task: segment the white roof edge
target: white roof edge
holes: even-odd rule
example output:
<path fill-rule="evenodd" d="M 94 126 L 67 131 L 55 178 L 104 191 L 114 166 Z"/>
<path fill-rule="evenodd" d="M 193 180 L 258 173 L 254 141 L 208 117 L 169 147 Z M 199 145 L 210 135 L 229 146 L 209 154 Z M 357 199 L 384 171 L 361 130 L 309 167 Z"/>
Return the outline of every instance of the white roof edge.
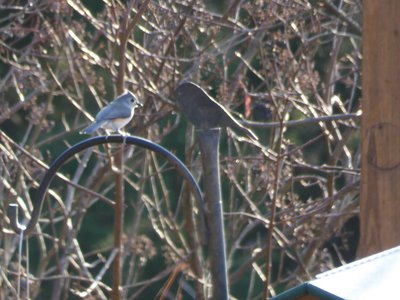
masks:
<path fill-rule="evenodd" d="M 316 275 L 317 280 L 318 279 L 330 276 L 337 273 L 343 272 L 345 271 L 359 266 L 370 262 L 384 258 L 391 255 L 398 254 L 400 260 L 400 246 L 396 246 L 396 247 L 371 255 L 355 261 L 342 266 L 336 268 Z"/>

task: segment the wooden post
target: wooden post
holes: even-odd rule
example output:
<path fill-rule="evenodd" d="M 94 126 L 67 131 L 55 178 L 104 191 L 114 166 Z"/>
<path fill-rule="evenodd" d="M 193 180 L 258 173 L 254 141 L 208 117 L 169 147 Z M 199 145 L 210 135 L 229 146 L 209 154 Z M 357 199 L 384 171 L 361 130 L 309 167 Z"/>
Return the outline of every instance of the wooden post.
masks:
<path fill-rule="evenodd" d="M 399 16 L 400 8 L 400 0 L 364 0 L 363 5 L 363 60 L 362 71 L 363 77 L 362 88 L 363 92 L 362 101 L 363 114 L 362 119 L 362 162 L 360 211 L 361 237 L 359 248 L 359 255 L 364 256 L 381 251 L 400 244 L 400 66 L 400 20 Z"/>

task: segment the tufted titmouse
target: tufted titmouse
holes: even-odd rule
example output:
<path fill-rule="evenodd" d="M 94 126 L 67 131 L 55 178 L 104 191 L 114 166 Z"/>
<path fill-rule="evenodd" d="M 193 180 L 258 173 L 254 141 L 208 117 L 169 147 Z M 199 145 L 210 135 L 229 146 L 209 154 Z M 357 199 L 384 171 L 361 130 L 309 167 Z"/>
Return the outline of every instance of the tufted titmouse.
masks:
<path fill-rule="evenodd" d="M 135 95 L 132 92 L 128 91 L 127 92 L 119 96 L 114 100 L 106 106 L 102 108 L 96 116 L 95 121 L 90 125 L 79 133 L 86 134 L 91 134 L 100 128 L 108 129 L 120 133 L 120 129 L 126 125 L 133 117 L 135 108 L 144 106 L 137 99 Z"/>

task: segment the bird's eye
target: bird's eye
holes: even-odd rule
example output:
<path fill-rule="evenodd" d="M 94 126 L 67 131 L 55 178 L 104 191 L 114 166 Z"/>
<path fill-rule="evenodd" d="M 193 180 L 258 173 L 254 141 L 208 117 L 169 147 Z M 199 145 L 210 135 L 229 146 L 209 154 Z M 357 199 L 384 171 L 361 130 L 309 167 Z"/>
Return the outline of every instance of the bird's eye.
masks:
<path fill-rule="evenodd" d="M 135 101 L 134 97 L 133 99 L 132 97 L 130 101 L 132 102 L 130 103 L 132 103 L 136 102 Z"/>

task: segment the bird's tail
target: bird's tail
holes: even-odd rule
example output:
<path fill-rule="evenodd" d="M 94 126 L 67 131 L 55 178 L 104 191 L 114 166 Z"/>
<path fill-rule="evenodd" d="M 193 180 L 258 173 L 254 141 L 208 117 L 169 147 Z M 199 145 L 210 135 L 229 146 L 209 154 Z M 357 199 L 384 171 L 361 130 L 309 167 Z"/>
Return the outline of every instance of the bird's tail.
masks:
<path fill-rule="evenodd" d="M 79 132 L 82 134 L 91 134 L 101 127 L 101 122 L 95 122 L 93 123 L 84 129 Z"/>

